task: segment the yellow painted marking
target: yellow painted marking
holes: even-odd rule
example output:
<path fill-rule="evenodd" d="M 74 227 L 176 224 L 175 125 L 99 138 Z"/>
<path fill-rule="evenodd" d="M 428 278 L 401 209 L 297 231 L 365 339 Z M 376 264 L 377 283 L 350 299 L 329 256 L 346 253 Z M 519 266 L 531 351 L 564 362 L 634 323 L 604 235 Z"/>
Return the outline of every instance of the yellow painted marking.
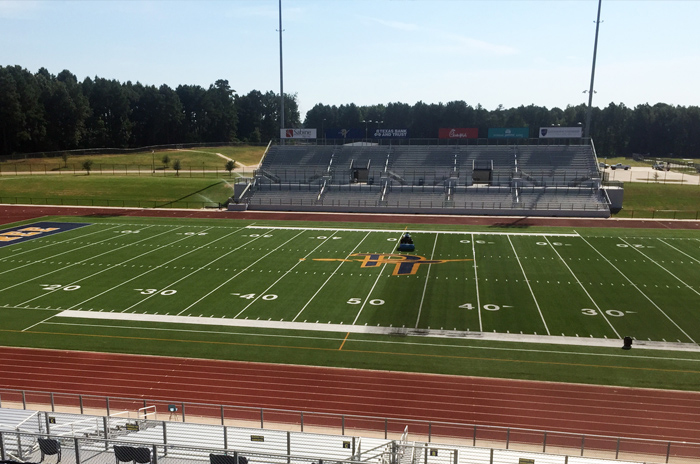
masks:
<path fill-rule="evenodd" d="M 345 343 L 349 336 L 350 332 L 348 332 L 345 337 L 340 347 L 339 346 L 339 350 L 343 350 L 342 349 Z"/>

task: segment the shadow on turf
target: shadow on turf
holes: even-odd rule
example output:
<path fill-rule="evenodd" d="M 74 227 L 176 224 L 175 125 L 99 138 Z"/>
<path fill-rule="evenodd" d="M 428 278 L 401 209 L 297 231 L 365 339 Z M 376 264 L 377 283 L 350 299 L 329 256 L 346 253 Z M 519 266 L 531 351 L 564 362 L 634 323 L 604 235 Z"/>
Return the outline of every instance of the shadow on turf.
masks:
<path fill-rule="evenodd" d="M 522 222 L 528 220 L 527 216 L 522 218 L 519 218 L 511 222 L 499 222 L 491 224 L 489 227 L 494 228 L 527 228 L 532 226 L 526 222 Z"/>

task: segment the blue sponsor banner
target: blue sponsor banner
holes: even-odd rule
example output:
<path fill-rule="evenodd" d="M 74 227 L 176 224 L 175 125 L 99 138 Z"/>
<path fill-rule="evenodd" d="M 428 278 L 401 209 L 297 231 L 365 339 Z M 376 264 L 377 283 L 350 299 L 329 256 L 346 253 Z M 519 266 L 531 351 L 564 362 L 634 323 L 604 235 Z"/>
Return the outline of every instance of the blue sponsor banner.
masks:
<path fill-rule="evenodd" d="M 488 128 L 488 138 L 529 138 L 529 130 L 528 126 L 523 128 Z"/>
<path fill-rule="evenodd" d="M 370 133 L 370 138 L 408 138 L 408 129 L 379 129 L 379 128 L 374 131 Z"/>
<path fill-rule="evenodd" d="M 34 224 L 19 226 L 0 231 L 0 247 L 58 233 L 79 228 L 91 224 L 87 223 L 71 223 L 49 222 L 40 222 Z"/>
<path fill-rule="evenodd" d="M 364 129 L 326 129 L 325 132 L 325 138 L 330 139 L 364 139 L 366 134 Z"/>

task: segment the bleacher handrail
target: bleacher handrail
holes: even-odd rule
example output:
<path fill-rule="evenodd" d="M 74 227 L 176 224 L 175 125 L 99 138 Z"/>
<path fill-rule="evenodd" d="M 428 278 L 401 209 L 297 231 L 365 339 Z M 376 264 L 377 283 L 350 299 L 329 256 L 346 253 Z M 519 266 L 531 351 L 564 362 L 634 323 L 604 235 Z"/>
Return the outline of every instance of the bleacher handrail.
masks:
<path fill-rule="evenodd" d="M 21 426 L 25 424 L 28 421 L 39 414 L 39 411 L 37 411 L 35 412 L 23 420 L 18 424 L 15 427 L 16 430 L 20 430 Z"/>

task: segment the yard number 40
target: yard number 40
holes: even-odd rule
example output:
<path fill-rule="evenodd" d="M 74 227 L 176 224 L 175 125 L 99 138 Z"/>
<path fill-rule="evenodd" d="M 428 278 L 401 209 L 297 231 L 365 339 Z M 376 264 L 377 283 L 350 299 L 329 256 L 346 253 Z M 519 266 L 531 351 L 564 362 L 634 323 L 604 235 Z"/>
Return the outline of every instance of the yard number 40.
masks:
<path fill-rule="evenodd" d="M 494 304 L 484 304 L 486 305 L 482 305 L 482 309 L 486 310 L 487 311 L 498 311 L 502 308 L 508 308 L 513 306 L 507 306 L 505 305 L 501 306 Z M 473 305 L 470 303 L 465 303 L 467 304 L 460 305 L 459 308 L 464 309 L 471 310 L 475 309 Z"/>

